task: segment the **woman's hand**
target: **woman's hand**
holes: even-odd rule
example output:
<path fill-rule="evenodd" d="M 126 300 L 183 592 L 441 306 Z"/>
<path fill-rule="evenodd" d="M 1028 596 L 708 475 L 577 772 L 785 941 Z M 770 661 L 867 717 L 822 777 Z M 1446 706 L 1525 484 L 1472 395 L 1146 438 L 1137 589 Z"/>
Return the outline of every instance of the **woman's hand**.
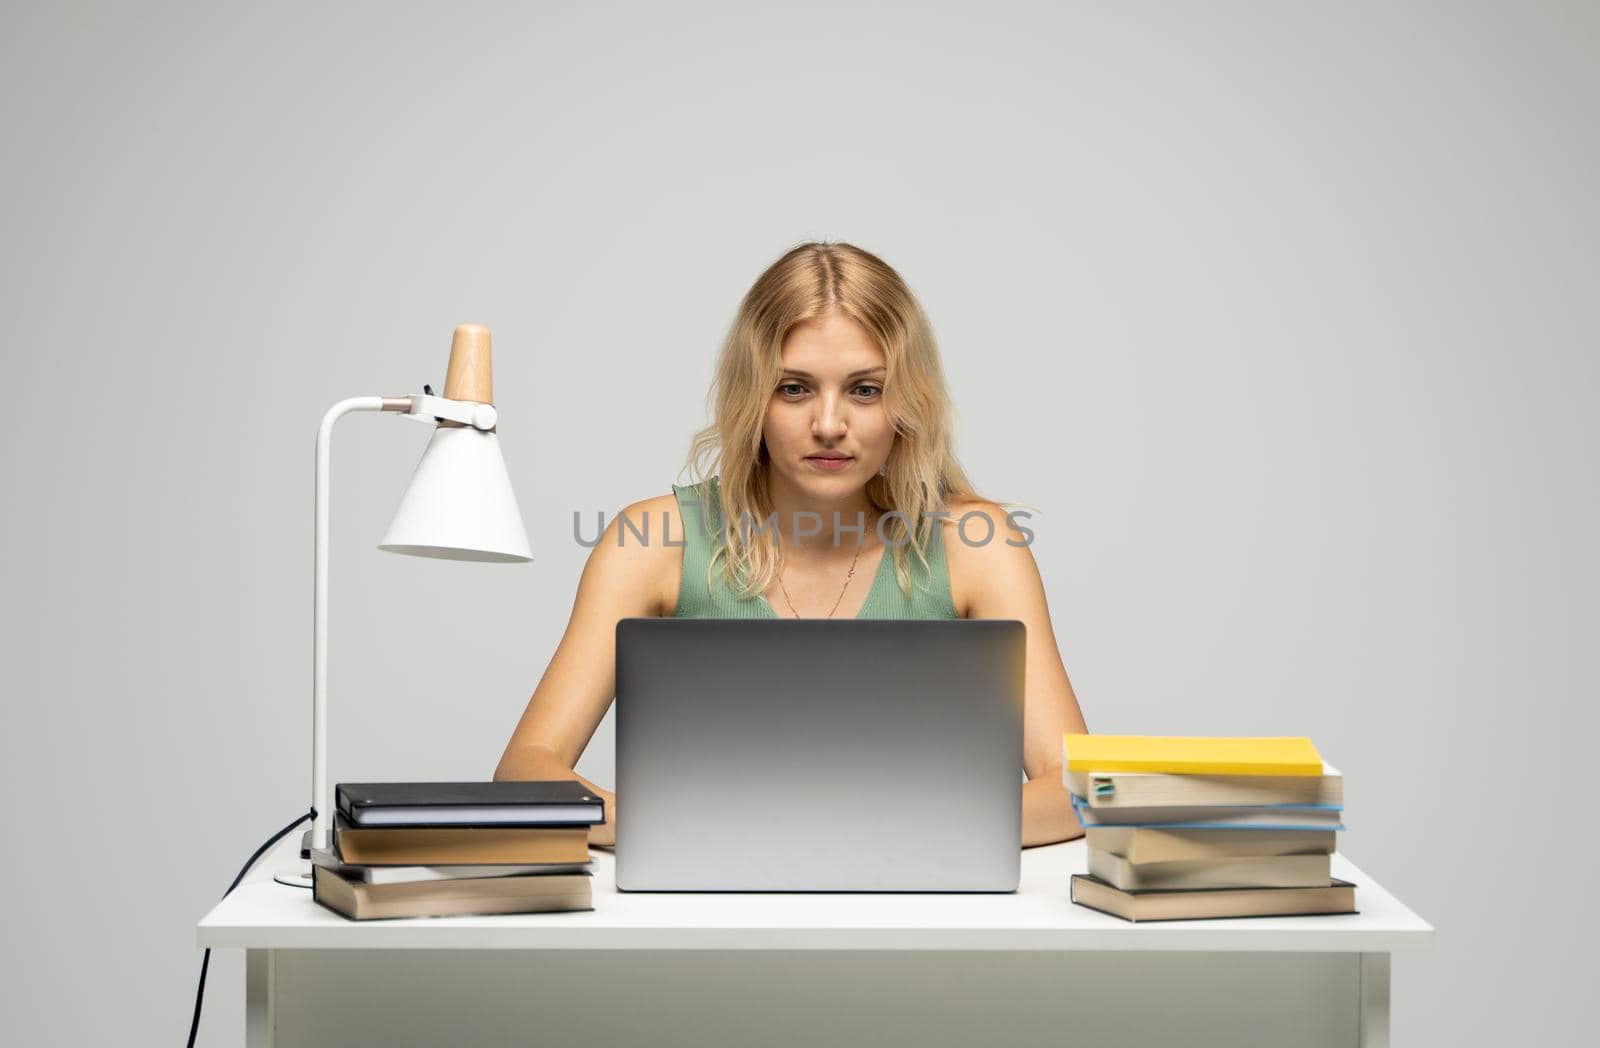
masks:
<path fill-rule="evenodd" d="M 616 798 L 614 791 L 605 790 L 575 772 L 572 767 L 547 748 L 540 746 L 529 746 L 508 752 L 502 759 L 494 774 L 494 780 L 576 780 L 602 799 L 605 822 L 589 827 L 587 842 L 592 846 L 613 847 L 615 842 Z"/>

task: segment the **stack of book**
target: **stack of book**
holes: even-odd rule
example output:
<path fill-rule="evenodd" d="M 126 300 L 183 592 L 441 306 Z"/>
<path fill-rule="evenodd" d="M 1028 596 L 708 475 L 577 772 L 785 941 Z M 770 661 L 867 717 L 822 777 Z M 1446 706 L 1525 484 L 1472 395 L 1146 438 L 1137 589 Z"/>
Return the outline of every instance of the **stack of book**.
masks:
<path fill-rule="evenodd" d="M 592 909 L 592 862 L 588 845 L 588 828 L 604 821 L 603 801 L 576 780 L 455 783 L 366 783 L 337 785 L 332 848 L 312 851 L 314 900 L 352 919 L 452 916 Z"/>
<path fill-rule="evenodd" d="M 1071 901 L 1132 921 L 1348 913 L 1355 912 L 1354 884 L 1331 876 L 1336 831 L 1344 829 L 1342 775 L 1325 763 L 1308 738 L 1211 738 L 1066 734 L 1064 775 L 1076 814 L 1086 831 L 1089 872 L 1071 878 Z"/>

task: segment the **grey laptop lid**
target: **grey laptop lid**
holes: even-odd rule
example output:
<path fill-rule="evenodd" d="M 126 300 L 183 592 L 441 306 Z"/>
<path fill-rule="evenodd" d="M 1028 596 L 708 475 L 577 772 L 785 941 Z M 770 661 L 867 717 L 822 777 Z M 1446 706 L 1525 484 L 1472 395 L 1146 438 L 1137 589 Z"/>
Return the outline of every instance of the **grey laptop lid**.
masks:
<path fill-rule="evenodd" d="M 1015 620 L 778 620 L 628 618 L 618 622 L 616 638 L 616 881 L 621 891 L 1015 891 L 1020 875 L 1025 625 Z"/>

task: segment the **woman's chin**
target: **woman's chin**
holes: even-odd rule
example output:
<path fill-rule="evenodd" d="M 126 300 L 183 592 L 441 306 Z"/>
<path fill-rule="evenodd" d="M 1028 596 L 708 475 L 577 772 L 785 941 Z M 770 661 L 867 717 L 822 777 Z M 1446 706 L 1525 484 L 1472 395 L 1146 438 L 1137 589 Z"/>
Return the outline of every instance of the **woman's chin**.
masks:
<path fill-rule="evenodd" d="M 804 460 L 795 467 L 778 471 L 788 485 L 802 492 L 830 498 L 835 498 L 864 488 L 865 480 L 859 459 L 851 459 L 843 468 L 831 469 L 814 465 Z"/>
<path fill-rule="evenodd" d="M 802 489 L 821 493 L 836 494 L 843 490 L 852 490 L 862 487 L 857 470 L 849 468 L 835 472 L 826 472 L 811 468 L 804 468 L 800 474 L 795 477 L 795 481 Z"/>

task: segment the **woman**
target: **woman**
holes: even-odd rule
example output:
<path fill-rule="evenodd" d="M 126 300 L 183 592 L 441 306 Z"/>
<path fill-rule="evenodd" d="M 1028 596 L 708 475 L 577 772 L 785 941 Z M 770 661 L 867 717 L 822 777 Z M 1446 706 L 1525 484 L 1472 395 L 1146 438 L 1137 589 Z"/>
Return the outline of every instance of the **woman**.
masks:
<path fill-rule="evenodd" d="M 614 696 L 615 624 L 623 617 L 991 618 L 1021 620 L 1026 626 L 1026 683 L 1022 844 L 1036 846 L 1082 835 L 1061 776 L 1061 734 L 1087 730 L 1054 640 L 1041 579 L 1024 534 L 995 503 L 979 499 L 952 454 L 952 411 L 931 326 L 899 274 L 875 256 L 848 244 L 807 243 L 791 250 L 764 272 L 745 296 L 722 350 L 713 389 L 715 423 L 696 435 L 689 460 L 704 481 L 632 504 L 608 526 L 584 566 L 570 622 L 496 769 L 495 779 L 577 779 L 605 799 L 607 821 L 591 830 L 591 845 L 614 844 L 618 798 L 572 771 Z"/>

